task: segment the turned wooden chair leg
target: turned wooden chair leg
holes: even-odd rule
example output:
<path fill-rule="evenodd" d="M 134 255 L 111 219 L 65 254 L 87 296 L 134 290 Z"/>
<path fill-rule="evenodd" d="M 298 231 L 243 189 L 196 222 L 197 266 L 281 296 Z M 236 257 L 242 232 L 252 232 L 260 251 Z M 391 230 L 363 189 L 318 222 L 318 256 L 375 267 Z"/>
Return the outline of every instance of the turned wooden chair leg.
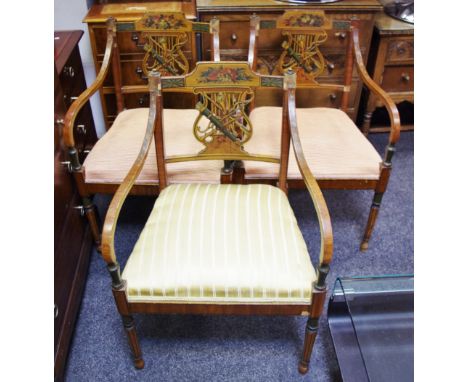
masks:
<path fill-rule="evenodd" d="M 313 286 L 311 310 L 306 324 L 304 344 L 302 355 L 298 367 L 300 373 L 304 374 L 308 372 L 310 360 L 319 326 L 319 319 L 322 312 L 327 290 L 326 288 L 325 279 L 329 269 L 328 265 L 325 265 L 318 268 L 318 279 Z"/>
<path fill-rule="evenodd" d="M 134 358 L 134 362 L 135 368 L 140 369 L 144 369 L 144 361 L 142 357 L 142 353 L 141 350 L 136 333 L 133 316 L 128 315 L 122 315 L 122 318 L 125 330 L 126 331 L 130 347 Z"/>
<path fill-rule="evenodd" d="M 134 366 L 138 369 L 142 369 L 144 366 L 141 349 L 137 338 L 134 320 L 130 313 L 126 293 L 126 282 L 120 278 L 120 267 L 118 263 L 109 263 L 107 267 L 112 279 L 112 289 L 118 312 L 119 312 L 122 318 L 125 331 L 126 331 L 128 340 L 134 359 Z"/>
<path fill-rule="evenodd" d="M 364 251 L 368 249 L 368 244 L 376 222 L 383 195 L 383 193 L 377 193 L 377 191 L 374 195 L 367 223 L 363 239 L 360 246 L 360 251 Z"/>
<path fill-rule="evenodd" d="M 83 205 L 85 216 L 87 217 L 95 244 L 97 248 L 98 252 L 101 252 L 101 236 L 99 226 L 100 228 L 100 221 L 98 212 L 96 206 L 94 205 L 89 197 L 83 197 Z"/>
<path fill-rule="evenodd" d="M 309 317 L 306 326 L 304 344 L 302 355 L 299 364 L 299 372 L 302 374 L 306 374 L 309 368 L 310 359 L 317 334 L 318 330 L 318 318 Z"/>

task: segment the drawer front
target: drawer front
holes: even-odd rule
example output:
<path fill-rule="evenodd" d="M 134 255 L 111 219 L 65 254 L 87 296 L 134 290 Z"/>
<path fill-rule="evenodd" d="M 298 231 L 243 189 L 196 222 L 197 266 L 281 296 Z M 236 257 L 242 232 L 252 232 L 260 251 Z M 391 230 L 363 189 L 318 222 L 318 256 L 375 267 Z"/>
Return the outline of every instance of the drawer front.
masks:
<path fill-rule="evenodd" d="M 386 66 L 383 73 L 382 78 L 381 84 L 383 89 L 389 92 L 408 92 L 413 91 L 414 87 L 414 67 L 410 65 L 398 65 L 394 66 Z"/>
<path fill-rule="evenodd" d="M 408 61 L 412 61 L 414 58 L 414 41 L 411 37 L 411 39 L 392 39 L 388 41 L 386 59 L 386 61 L 390 63 L 395 62 Z"/>
<path fill-rule="evenodd" d="M 143 47 L 146 39 L 142 37 L 140 32 L 128 31 L 130 32 L 117 32 L 117 40 L 119 48 L 120 53 L 126 54 L 129 53 L 139 53 L 144 52 Z M 96 53 L 99 55 L 103 55 L 105 51 L 106 44 L 107 38 L 107 32 L 105 27 L 94 26 L 92 29 L 94 33 L 95 37 Z M 185 45 L 183 50 L 188 51 L 192 51 L 192 46 L 194 46 L 194 38 L 192 38 L 191 34 L 187 34 L 187 41 Z"/>
<path fill-rule="evenodd" d="M 220 20 L 220 47 L 221 51 L 231 51 L 233 56 L 240 53 L 235 50 L 243 50 L 246 58 L 249 44 L 249 14 L 235 15 L 219 14 L 215 16 Z M 361 14 L 330 14 L 327 16 L 334 20 L 344 20 L 357 19 L 357 23 L 360 31 L 360 39 L 361 45 L 364 49 L 369 45 L 372 30 L 373 22 L 371 15 Z M 258 39 L 258 50 L 276 50 L 279 54 L 281 51 L 281 44 L 284 39 L 281 30 L 275 29 L 260 29 Z M 344 54 L 346 47 L 346 36 L 343 31 L 332 29 L 327 32 L 328 35 L 327 40 L 322 46 L 324 51 L 327 51 Z M 210 45 L 208 36 L 203 36 L 202 40 L 203 52 L 203 59 L 208 60 L 210 56 Z M 268 13 L 264 14 L 259 13 L 260 20 L 274 20 L 282 13 L 274 14 Z M 202 21 L 208 22 L 214 15 L 202 15 Z"/>
<path fill-rule="evenodd" d="M 342 93 L 341 91 L 326 89 L 296 89 L 296 105 L 298 108 L 317 107 L 322 107 L 339 108 L 341 103 Z M 260 89 L 256 91 L 255 102 L 255 107 L 266 106 L 281 106 L 283 93 L 280 89 L 276 90 L 270 89 Z M 352 100 L 356 97 L 357 92 L 359 89 L 359 84 L 357 80 L 352 82 L 350 96 L 350 107 L 353 108 Z"/>
<path fill-rule="evenodd" d="M 324 56 L 325 64 L 325 68 L 322 73 L 318 78 L 319 82 L 329 79 L 335 79 L 343 81 L 343 79 L 345 68 L 345 55 L 343 54 L 330 52 L 328 49 L 323 49 L 322 52 Z M 281 75 L 281 72 L 277 68 L 278 60 L 280 55 L 280 51 L 260 51 L 257 60 L 257 71 L 262 74 L 267 75 Z M 358 76 L 357 71 L 355 66 L 353 69 L 353 76 Z"/>

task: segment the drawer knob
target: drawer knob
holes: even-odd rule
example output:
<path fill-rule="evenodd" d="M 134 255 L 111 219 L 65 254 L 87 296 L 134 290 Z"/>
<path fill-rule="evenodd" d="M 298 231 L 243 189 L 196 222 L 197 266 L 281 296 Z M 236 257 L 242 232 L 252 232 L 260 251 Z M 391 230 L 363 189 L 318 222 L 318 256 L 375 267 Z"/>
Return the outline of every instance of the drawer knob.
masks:
<path fill-rule="evenodd" d="M 336 31 L 335 36 L 338 38 L 342 40 L 344 40 L 346 37 L 346 33 L 344 32 L 337 32 Z"/>
<path fill-rule="evenodd" d="M 144 80 L 147 79 L 147 76 L 144 75 L 143 69 L 139 66 L 137 66 L 135 70 L 136 74 L 139 75 L 140 78 Z"/>
<path fill-rule="evenodd" d="M 334 70 L 335 66 L 335 64 L 331 62 L 328 62 L 327 67 L 330 72 L 332 72 Z"/>
<path fill-rule="evenodd" d="M 329 95 L 329 97 L 332 102 L 336 100 L 337 97 L 336 94 L 333 93 Z"/>
<path fill-rule="evenodd" d="M 134 32 L 133 32 L 131 36 L 131 40 L 135 42 L 138 42 L 139 41 L 139 37 L 138 33 Z"/>
<path fill-rule="evenodd" d="M 237 41 L 238 37 L 236 34 L 237 33 L 232 33 L 231 38 L 232 41 L 235 42 Z"/>
<path fill-rule="evenodd" d="M 66 166 L 67 171 L 71 173 L 73 172 L 72 166 L 70 161 L 63 161 L 59 163 L 64 166 L 65 168 Z"/>
<path fill-rule="evenodd" d="M 146 95 L 143 96 L 138 99 L 138 103 L 141 107 L 142 106 L 146 103 L 148 103 L 148 96 Z"/>
<path fill-rule="evenodd" d="M 85 125 L 83 124 L 79 124 L 81 125 L 77 125 L 77 131 L 82 134 L 85 135 L 86 135 L 87 130 L 86 129 Z"/>
<path fill-rule="evenodd" d="M 403 81 L 408 82 L 410 81 L 410 75 L 407 73 L 402 73 L 401 77 Z"/>
<path fill-rule="evenodd" d="M 63 72 L 66 76 L 73 77 L 75 76 L 75 74 L 74 70 L 72 66 L 66 66 L 63 68 Z"/>

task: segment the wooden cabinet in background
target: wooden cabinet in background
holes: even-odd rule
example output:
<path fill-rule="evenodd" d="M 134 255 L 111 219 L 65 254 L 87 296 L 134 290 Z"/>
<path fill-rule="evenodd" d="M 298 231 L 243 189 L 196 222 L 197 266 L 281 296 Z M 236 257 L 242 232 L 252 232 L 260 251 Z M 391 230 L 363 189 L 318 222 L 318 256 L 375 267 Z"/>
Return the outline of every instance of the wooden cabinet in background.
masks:
<path fill-rule="evenodd" d="M 344 0 L 339 2 L 326 4 L 300 4 L 284 3 L 273 0 L 245 0 L 241 1 L 231 0 L 198 0 L 197 5 L 200 21 L 207 21 L 216 16 L 220 21 L 220 37 L 221 59 L 228 60 L 247 60 L 249 41 L 249 16 L 254 13 L 258 15 L 261 20 L 274 20 L 286 10 L 323 10 L 328 18 L 332 20 L 357 20 L 360 36 L 361 50 L 366 61 L 370 46 L 375 16 L 382 8 L 381 4 L 376 0 Z M 320 48 L 326 60 L 327 68 L 322 75 L 318 77 L 318 82 L 342 84 L 343 80 L 346 45 L 345 36 L 340 30 L 330 30 L 326 41 Z M 283 40 L 280 30 L 265 29 L 259 31 L 258 46 L 258 71 L 263 74 L 280 74 L 273 72 L 282 51 L 281 44 Z M 328 91 L 303 91 L 297 93 L 297 107 L 339 107 L 341 94 Z M 356 118 L 362 86 L 363 85 L 354 71 L 348 113 L 352 119 Z M 281 92 L 275 93 L 270 91 L 256 94 L 255 106 L 272 105 L 281 106 Z M 210 56 L 209 42 L 204 35 L 202 42 L 203 59 L 208 60 Z"/>
<path fill-rule="evenodd" d="M 171 2 L 155 2 L 123 3 L 95 4 L 90 9 L 84 20 L 88 27 L 94 62 L 97 74 L 101 66 L 104 56 L 107 35 L 106 26 L 106 20 L 112 16 L 119 22 L 126 22 L 138 20 L 147 12 L 183 12 L 188 19 L 196 19 L 195 1 L 173 1 Z M 140 32 L 130 31 L 118 33 L 122 79 L 122 84 L 127 86 L 132 85 L 142 85 L 147 83 L 147 79 L 143 77 L 141 65 L 145 51 L 141 48 L 142 40 L 140 36 Z M 110 128 L 117 115 L 117 108 L 111 70 L 109 71 L 103 90 L 100 94 L 106 129 Z M 193 107 L 193 97 L 177 94 L 167 94 L 164 98 L 164 106 L 176 108 Z M 149 101 L 148 94 L 136 94 L 125 94 L 125 108 L 149 107 Z M 183 50 L 189 62 L 189 67 L 193 68 L 197 60 L 197 51 L 195 39 L 189 39 Z"/>
<path fill-rule="evenodd" d="M 92 239 L 87 221 L 83 216 L 79 207 L 81 203 L 72 177 L 66 165 L 67 157 L 62 140 L 63 119 L 70 102 L 86 88 L 82 66 L 78 48 L 78 43 L 83 33 L 82 31 L 71 31 L 67 32 L 55 32 L 54 105 L 54 261 L 54 373 L 56 382 L 62 381 L 69 347 L 72 338 L 74 325 L 79 309 L 82 294 L 87 275 Z M 90 107 L 87 105 L 80 113 L 77 118 L 77 125 L 81 126 L 75 135 L 80 154 L 83 158 L 96 140 L 96 135 Z"/>
<path fill-rule="evenodd" d="M 386 91 L 399 107 L 402 120 L 402 130 L 408 130 L 413 129 L 413 124 L 406 121 L 413 119 L 413 105 L 408 105 L 404 108 L 402 102 L 406 101 L 414 104 L 414 25 L 393 18 L 383 13 L 377 14 L 368 65 L 368 70 L 373 79 Z M 381 126 L 386 121 L 386 115 L 380 117 L 374 114 L 377 108 L 383 107 L 373 95 L 364 95 L 365 109 L 363 127 L 363 133 L 389 131 L 389 126 Z"/>
<path fill-rule="evenodd" d="M 246 60 L 249 42 L 249 16 L 256 12 L 262 20 L 275 19 L 286 10 L 301 9 L 316 9 L 325 11 L 326 15 L 336 20 L 359 20 L 361 49 L 366 60 L 369 51 L 375 16 L 383 7 L 377 0 L 344 0 L 335 3 L 323 4 L 300 5 L 272 0 L 198 0 L 196 6 L 194 1 L 170 2 L 141 2 L 129 4 L 99 4 L 93 5 L 84 20 L 88 25 L 96 70 L 99 70 L 103 57 L 106 38 L 105 23 L 108 17 L 113 16 L 119 21 L 131 21 L 142 17 L 146 12 L 169 11 L 183 11 L 187 18 L 197 18 L 206 23 L 214 17 L 220 19 L 220 38 L 221 58 L 227 60 Z M 334 83 L 343 83 L 343 76 L 345 56 L 345 42 L 340 31 L 330 31 L 328 39 L 323 48 L 327 61 L 328 69 L 319 80 Z M 264 74 L 271 73 L 281 53 L 281 35 L 279 31 L 269 30 L 261 30 L 259 38 L 259 49 L 258 70 Z M 121 47 L 120 58 L 123 69 L 124 85 L 138 85 L 143 81 L 138 73 L 137 62 L 142 62 L 135 52 L 135 45 L 138 41 L 138 33 L 130 32 L 122 38 L 126 41 L 118 41 Z M 304 95 L 298 94 L 298 107 L 315 106 L 338 107 L 340 103 L 340 95 L 329 92 L 311 95 L 304 91 Z M 113 86 L 106 86 L 101 97 L 106 124 L 110 126 L 116 115 L 116 106 Z M 362 85 L 355 72 L 352 87 L 349 114 L 355 120 L 360 97 Z M 281 93 L 268 92 L 264 94 L 257 94 L 256 105 L 269 104 L 281 104 Z M 139 107 L 148 107 L 148 98 L 139 94 L 129 95 L 128 108 Z M 209 37 L 203 33 L 201 44 L 201 59 L 210 60 Z M 172 94 L 166 94 L 165 99 L 165 107 L 183 107 L 180 96 L 176 99 L 171 99 Z M 186 52 L 196 59 L 196 47 L 186 46 Z"/>

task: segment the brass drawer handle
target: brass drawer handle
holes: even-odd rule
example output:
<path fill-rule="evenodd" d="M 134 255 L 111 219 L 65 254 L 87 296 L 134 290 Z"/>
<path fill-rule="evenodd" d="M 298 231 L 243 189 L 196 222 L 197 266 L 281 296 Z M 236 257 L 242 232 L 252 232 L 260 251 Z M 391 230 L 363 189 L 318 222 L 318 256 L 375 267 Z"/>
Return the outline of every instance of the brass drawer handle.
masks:
<path fill-rule="evenodd" d="M 344 40 L 346 37 L 346 33 L 344 32 L 336 32 L 335 35 L 335 37 L 337 37 L 342 40 Z"/>
<path fill-rule="evenodd" d="M 407 73 L 402 73 L 401 78 L 403 81 L 408 82 L 410 81 L 410 75 Z"/>
<path fill-rule="evenodd" d="M 231 38 L 232 42 L 236 42 L 238 38 L 239 37 L 235 34 L 237 33 L 232 33 Z"/>
<path fill-rule="evenodd" d="M 337 97 L 336 94 L 333 93 L 329 95 L 330 100 L 333 102 L 335 101 Z"/>
<path fill-rule="evenodd" d="M 63 72 L 66 76 L 74 78 L 73 77 L 75 76 L 75 72 L 72 66 L 66 66 L 63 68 Z"/>
<path fill-rule="evenodd" d="M 138 99 L 138 103 L 141 107 L 142 106 L 146 103 L 147 105 L 148 101 L 148 96 L 146 95 L 143 96 Z"/>
<path fill-rule="evenodd" d="M 73 208 L 79 211 L 81 217 L 83 217 L 85 215 L 85 211 L 84 206 L 80 205 L 78 206 L 74 206 Z"/>
<path fill-rule="evenodd" d="M 330 73 L 331 72 L 335 69 L 335 64 L 331 62 L 328 62 L 327 67 Z"/>

